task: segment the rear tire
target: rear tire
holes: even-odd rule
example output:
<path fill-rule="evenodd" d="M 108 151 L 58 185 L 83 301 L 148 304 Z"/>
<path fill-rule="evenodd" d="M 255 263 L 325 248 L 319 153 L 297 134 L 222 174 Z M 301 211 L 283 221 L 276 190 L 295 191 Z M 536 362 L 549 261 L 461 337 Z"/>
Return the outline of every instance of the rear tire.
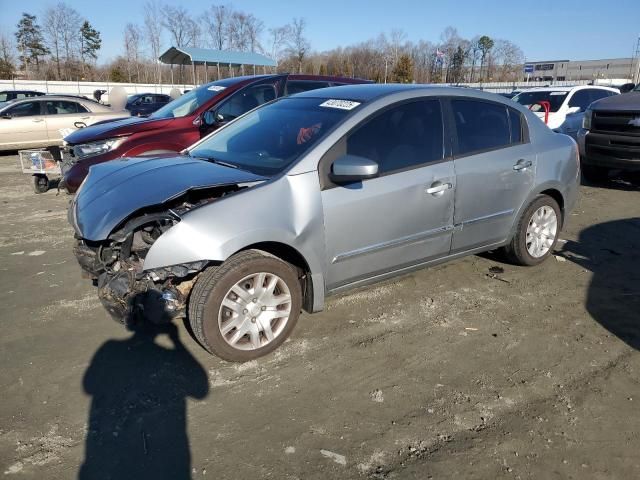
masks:
<path fill-rule="evenodd" d="M 592 184 L 597 184 L 605 182 L 608 178 L 608 168 L 590 165 L 581 164 L 581 170 L 583 179 Z"/>
<path fill-rule="evenodd" d="M 273 351 L 286 340 L 295 326 L 300 315 L 302 300 L 301 286 L 296 268 L 274 256 L 259 250 L 248 250 L 236 254 L 219 266 L 207 268 L 198 278 L 190 295 L 188 309 L 189 322 L 195 336 L 205 349 L 227 361 L 244 362 L 263 356 Z"/>
<path fill-rule="evenodd" d="M 519 220 L 515 234 L 510 243 L 504 247 L 504 253 L 508 260 L 515 264 L 525 266 L 533 266 L 542 263 L 547 257 L 551 255 L 557 243 L 562 223 L 562 214 L 558 204 L 554 199 L 546 195 L 538 195 L 526 209 Z"/>

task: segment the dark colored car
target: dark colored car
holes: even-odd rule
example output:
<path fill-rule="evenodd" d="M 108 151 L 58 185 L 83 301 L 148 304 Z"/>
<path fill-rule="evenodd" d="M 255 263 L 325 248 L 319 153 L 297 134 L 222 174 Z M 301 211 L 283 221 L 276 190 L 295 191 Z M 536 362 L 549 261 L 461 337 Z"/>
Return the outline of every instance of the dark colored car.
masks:
<path fill-rule="evenodd" d="M 45 93 L 37 91 L 25 90 L 4 90 L 0 92 L 0 104 L 1 104 L 15 100 L 45 95 Z"/>
<path fill-rule="evenodd" d="M 172 99 L 169 95 L 150 93 L 144 93 L 140 94 L 136 94 L 129 97 L 125 106 L 126 110 L 130 111 L 132 116 L 147 116 L 154 112 L 163 106 L 172 101 Z"/>
<path fill-rule="evenodd" d="M 578 131 L 578 143 L 580 148 L 582 171 L 583 177 L 589 181 L 594 182 L 602 181 L 608 178 L 609 170 L 640 171 L 640 84 L 624 95 L 616 95 L 596 101 L 589 106 L 584 115 L 582 128 Z"/>
<path fill-rule="evenodd" d="M 262 104 L 283 96 L 326 87 L 351 84 L 372 83 L 367 80 L 350 78 L 306 75 L 275 74 L 268 75 L 235 77 L 212 82 L 194 89 L 159 109 L 146 118 L 130 118 L 97 125 L 78 130 L 66 137 L 65 172 L 62 183 L 69 193 L 75 192 L 86 176 L 91 166 L 119 158 L 180 152 L 223 125 Z"/>

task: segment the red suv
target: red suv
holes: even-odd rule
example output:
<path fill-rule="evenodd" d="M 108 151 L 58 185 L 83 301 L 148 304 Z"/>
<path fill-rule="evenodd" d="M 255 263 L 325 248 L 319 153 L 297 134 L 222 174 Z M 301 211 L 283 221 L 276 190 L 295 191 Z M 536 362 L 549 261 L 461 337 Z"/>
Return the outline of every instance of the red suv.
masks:
<path fill-rule="evenodd" d="M 190 91 L 179 98 L 167 104 L 146 118 L 134 117 L 100 123 L 75 131 L 64 139 L 66 143 L 63 184 L 69 193 L 74 193 L 82 182 L 92 165 L 124 157 L 165 154 L 179 152 L 231 120 L 262 104 L 282 96 L 325 87 L 350 84 L 367 83 L 371 81 L 350 78 L 284 74 L 280 75 L 246 76 L 225 79 L 209 83 Z"/>

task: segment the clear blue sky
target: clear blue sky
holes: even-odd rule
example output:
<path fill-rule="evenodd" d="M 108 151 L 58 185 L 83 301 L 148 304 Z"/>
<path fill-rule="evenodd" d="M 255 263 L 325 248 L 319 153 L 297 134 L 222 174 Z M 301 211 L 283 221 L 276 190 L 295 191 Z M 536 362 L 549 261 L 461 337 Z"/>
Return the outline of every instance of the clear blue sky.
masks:
<path fill-rule="evenodd" d="M 294 17 L 304 17 L 308 24 L 307 35 L 314 50 L 325 50 L 371 39 L 383 31 L 389 32 L 393 28 L 402 28 L 411 40 L 423 39 L 437 42 L 443 29 L 450 25 L 456 27 L 461 35 L 468 38 L 480 33 L 511 40 L 522 48 L 528 60 L 570 59 L 575 60 L 622 57 L 630 57 L 640 31 L 640 0 L 617 0 L 608 2 L 601 0 L 540 0 L 536 2 L 477 0 L 464 0 L 435 2 L 428 0 L 372 0 L 366 1 L 340 0 L 239 0 L 234 2 L 193 0 L 169 0 L 165 3 L 181 4 L 194 14 L 199 14 L 211 3 L 221 4 L 232 3 L 236 8 L 252 13 L 264 21 L 266 28 L 288 23 Z M 126 22 L 142 23 L 144 0 L 66 0 L 67 4 L 79 11 L 103 34 L 103 48 L 99 61 L 109 61 L 123 50 L 122 32 Z M 40 18 L 47 7 L 58 3 L 51 0 L 0 0 L 0 30 L 12 34 L 22 11 L 34 13 Z M 169 46 L 167 37 L 162 48 Z"/>

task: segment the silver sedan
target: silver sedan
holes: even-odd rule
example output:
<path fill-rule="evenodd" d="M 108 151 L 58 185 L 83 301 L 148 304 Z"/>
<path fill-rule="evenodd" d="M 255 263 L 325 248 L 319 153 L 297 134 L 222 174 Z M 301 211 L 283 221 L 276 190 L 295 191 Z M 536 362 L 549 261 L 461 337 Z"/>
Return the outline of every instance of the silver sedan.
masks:
<path fill-rule="evenodd" d="M 189 148 L 182 156 L 120 160 L 93 167 L 71 205 L 69 217 L 79 239 L 75 252 L 82 267 L 97 281 L 101 301 L 113 316 L 124 322 L 140 321 L 141 316 L 156 322 L 186 314 L 197 339 L 208 350 L 227 360 L 246 361 L 271 352 L 289 336 L 302 310 L 321 312 L 326 296 L 465 255 L 502 248 L 510 261 L 523 265 L 538 265 L 550 255 L 578 193 L 579 165 L 577 146 L 571 138 L 552 132 L 529 110 L 500 96 L 466 89 L 397 85 L 357 85 L 313 91 L 274 101 L 250 112 Z"/>

